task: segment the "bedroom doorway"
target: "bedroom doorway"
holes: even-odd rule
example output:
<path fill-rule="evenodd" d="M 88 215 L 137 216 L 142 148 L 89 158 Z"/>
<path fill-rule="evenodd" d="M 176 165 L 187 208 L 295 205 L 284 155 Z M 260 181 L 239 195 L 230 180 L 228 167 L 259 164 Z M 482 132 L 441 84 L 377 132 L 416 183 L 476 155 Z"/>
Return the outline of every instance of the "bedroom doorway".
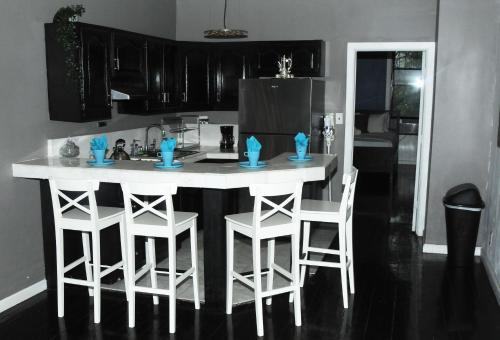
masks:
<path fill-rule="evenodd" d="M 369 183 L 387 183 L 388 190 L 392 193 L 393 185 L 399 181 L 396 194 L 413 196 L 406 199 L 410 205 L 406 207 L 397 204 L 388 208 L 400 213 L 393 216 L 394 221 L 411 222 L 413 230 L 420 236 L 424 233 L 431 130 L 434 71 L 434 43 L 405 43 L 348 43 L 346 91 L 346 117 L 344 171 L 349 171 L 353 165 L 359 166 L 361 173 L 366 173 L 365 180 Z M 370 174 L 384 175 L 387 181 L 373 180 Z M 371 77 L 362 77 L 366 71 Z"/>

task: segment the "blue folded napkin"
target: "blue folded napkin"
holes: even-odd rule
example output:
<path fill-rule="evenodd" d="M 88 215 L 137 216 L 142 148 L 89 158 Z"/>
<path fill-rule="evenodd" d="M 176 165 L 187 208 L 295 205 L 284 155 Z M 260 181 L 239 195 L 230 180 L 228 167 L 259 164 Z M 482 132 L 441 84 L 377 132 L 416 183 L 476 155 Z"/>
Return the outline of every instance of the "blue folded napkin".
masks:
<path fill-rule="evenodd" d="M 252 136 L 248 138 L 247 137 L 246 143 L 248 152 L 257 152 L 261 150 L 261 145 L 259 141 L 253 136 Z"/>
<path fill-rule="evenodd" d="M 95 137 L 91 139 L 90 144 L 91 150 L 106 150 L 107 148 L 107 137 L 104 135 L 103 135 L 99 137 Z"/>
<path fill-rule="evenodd" d="M 299 149 L 307 148 L 309 139 L 304 133 L 300 132 L 295 136 L 296 148 Z"/>
<path fill-rule="evenodd" d="M 173 152 L 176 146 L 176 139 L 174 138 L 166 138 L 165 140 L 164 138 L 160 144 L 160 151 L 163 152 Z"/>

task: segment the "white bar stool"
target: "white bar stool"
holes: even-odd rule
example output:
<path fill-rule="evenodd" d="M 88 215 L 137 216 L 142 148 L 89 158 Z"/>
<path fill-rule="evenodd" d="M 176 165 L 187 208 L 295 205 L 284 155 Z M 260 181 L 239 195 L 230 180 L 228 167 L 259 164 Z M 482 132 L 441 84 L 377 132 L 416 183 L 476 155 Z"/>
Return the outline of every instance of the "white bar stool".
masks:
<path fill-rule="evenodd" d="M 92 180 L 80 180 L 58 179 L 49 179 L 54 216 L 56 247 L 58 317 L 64 317 L 64 283 L 89 287 L 89 295 L 94 297 L 94 323 L 100 323 L 101 315 L 101 279 L 115 270 L 122 269 L 124 273 L 124 279 L 126 291 L 128 284 L 125 238 L 124 213 L 123 209 L 96 205 L 95 193 L 99 188 L 99 182 Z M 122 260 L 110 266 L 101 264 L 100 251 L 100 231 L 118 223 L 120 230 Z M 82 231 L 83 256 L 68 265 L 64 265 L 64 241 L 63 234 L 64 230 Z M 84 263 L 85 264 L 86 280 L 65 277 L 65 273 Z M 92 256 L 90 248 L 90 234 L 92 238 Z M 76 194 L 77 198 L 70 198 Z M 101 271 L 101 267 L 106 269 Z"/>
<path fill-rule="evenodd" d="M 271 296 L 289 292 L 295 296 L 294 304 L 295 326 L 301 326 L 300 286 L 299 277 L 299 254 L 300 222 L 299 217 L 302 189 L 302 182 L 254 185 L 250 186 L 250 194 L 255 197 L 253 212 L 230 215 L 226 215 L 227 235 L 227 284 L 226 313 L 231 315 L 232 311 L 233 279 L 237 279 L 255 291 L 255 300 L 257 331 L 257 336 L 263 336 L 264 332 L 263 321 L 262 298 L 267 298 L 266 304 L 271 304 Z M 253 274 L 247 275 L 241 275 L 233 270 L 234 258 L 234 231 L 252 239 L 253 263 Z M 278 265 L 274 261 L 275 237 L 291 236 L 292 262 L 290 272 Z M 261 250 L 261 240 L 268 240 L 268 250 L 267 265 L 269 269 L 267 276 L 267 291 L 262 291 Z M 290 281 L 290 286 L 273 289 L 273 283 L 274 270 Z M 276 204 L 265 197 L 288 196 L 282 203 Z M 262 205 L 268 205 L 272 210 L 263 210 Z M 287 209 L 287 205 L 292 205 L 292 209 Z M 253 282 L 249 279 L 253 275 Z"/>
<path fill-rule="evenodd" d="M 349 277 L 350 291 L 353 295 L 355 290 L 354 283 L 354 265 L 353 252 L 352 229 L 353 206 L 355 190 L 357 180 L 358 170 L 353 167 L 352 173 L 343 175 L 343 183 L 344 187 L 341 202 L 334 202 L 308 199 L 302 200 L 300 218 L 304 223 L 302 252 L 304 256 L 299 262 L 301 266 L 301 287 L 304 283 L 305 273 L 305 266 L 313 266 L 335 268 L 340 268 L 341 272 L 341 277 L 343 300 L 343 304 L 344 308 L 348 308 L 347 286 L 347 270 Z M 310 221 L 317 222 L 338 223 L 339 250 L 326 249 L 310 246 Z M 339 255 L 339 262 L 307 260 L 310 252 L 314 253 Z"/>
<path fill-rule="evenodd" d="M 140 183 L 129 182 L 121 184 L 125 203 L 125 215 L 127 226 L 127 247 L 129 275 L 129 327 L 135 327 L 135 292 L 153 294 L 153 304 L 159 304 L 158 294 L 169 296 L 169 333 L 175 333 L 176 325 L 176 287 L 191 275 L 193 282 L 193 289 L 195 309 L 200 309 L 198 282 L 197 247 L 197 213 L 189 212 L 176 212 L 173 208 L 172 197 L 177 191 L 176 185 L 165 183 Z M 188 230 L 190 231 L 191 253 L 191 267 L 181 274 L 176 273 L 176 236 Z M 156 259 L 154 237 L 168 238 L 168 251 L 169 265 L 168 272 L 156 270 Z M 143 236 L 148 238 L 148 248 L 146 254 L 147 259 L 146 265 L 136 272 L 135 267 L 135 236 Z M 158 288 L 157 274 L 167 274 L 169 278 L 168 289 Z M 148 272 L 150 273 L 151 281 L 151 287 L 141 286 L 136 285 L 136 281 Z M 144 201 L 136 196 L 153 196 L 158 197 L 152 202 Z M 165 203 L 166 210 L 154 209 L 161 203 Z M 135 210 L 132 206 L 133 202 L 138 206 Z"/>

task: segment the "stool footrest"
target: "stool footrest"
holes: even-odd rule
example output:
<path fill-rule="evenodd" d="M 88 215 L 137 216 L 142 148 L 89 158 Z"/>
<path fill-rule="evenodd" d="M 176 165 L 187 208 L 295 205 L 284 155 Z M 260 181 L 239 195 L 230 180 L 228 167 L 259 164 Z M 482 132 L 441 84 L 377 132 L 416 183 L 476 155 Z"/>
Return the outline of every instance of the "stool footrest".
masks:
<path fill-rule="evenodd" d="M 334 262 L 319 261 L 305 260 L 299 260 L 299 265 L 306 265 L 322 267 L 336 268 L 340 268 L 341 267 L 340 263 Z"/>
<path fill-rule="evenodd" d="M 65 266 L 63 272 L 65 273 L 71 270 L 81 264 L 85 262 L 86 258 L 85 256 L 82 257 Z"/>
<path fill-rule="evenodd" d="M 140 286 L 134 286 L 133 289 L 134 292 L 146 293 L 151 294 L 158 295 L 162 295 L 169 296 L 170 294 L 170 290 L 164 289 L 155 288 Z"/>
<path fill-rule="evenodd" d="M 275 263 L 271 264 L 272 265 L 270 266 L 280 274 L 291 281 L 293 280 L 292 275 L 291 273 Z"/>
<path fill-rule="evenodd" d="M 264 291 L 262 293 L 262 297 L 268 297 L 274 295 L 282 294 L 283 293 L 287 293 L 291 292 L 295 290 L 295 287 L 293 286 L 286 286 L 288 287 L 284 287 L 270 290 Z"/>
<path fill-rule="evenodd" d="M 340 255 L 340 251 L 338 250 L 327 249 L 314 247 L 307 247 L 305 251 L 309 251 L 310 252 L 326 254 L 335 255 Z"/>
<path fill-rule="evenodd" d="M 188 277 L 192 275 L 194 272 L 194 267 L 191 267 L 191 268 L 187 270 L 183 273 L 181 274 L 177 277 L 175 282 L 176 286 L 180 284 L 182 282 Z M 178 275 L 177 272 L 176 275 Z"/>
<path fill-rule="evenodd" d="M 253 289 L 254 289 L 254 282 L 253 282 L 246 277 L 236 272 L 232 271 L 232 276 L 236 279 Z"/>
<path fill-rule="evenodd" d="M 111 266 L 110 266 L 106 269 L 100 273 L 100 277 L 102 278 L 114 271 L 120 269 L 123 265 L 123 261 L 120 261 L 115 264 Z"/>
<path fill-rule="evenodd" d="M 90 287 L 92 287 L 94 286 L 94 282 L 80 279 L 68 278 L 64 277 L 62 280 L 64 283 L 78 285 Z"/>

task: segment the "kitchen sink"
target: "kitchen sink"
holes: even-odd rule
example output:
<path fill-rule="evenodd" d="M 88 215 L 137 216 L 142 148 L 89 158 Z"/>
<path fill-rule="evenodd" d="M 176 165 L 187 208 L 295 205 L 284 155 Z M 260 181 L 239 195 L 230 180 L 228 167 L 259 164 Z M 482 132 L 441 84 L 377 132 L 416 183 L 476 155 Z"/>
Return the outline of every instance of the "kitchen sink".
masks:
<path fill-rule="evenodd" d="M 238 159 L 218 159 L 207 158 L 194 162 L 197 163 L 235 163 L 239 161 Z"/>

